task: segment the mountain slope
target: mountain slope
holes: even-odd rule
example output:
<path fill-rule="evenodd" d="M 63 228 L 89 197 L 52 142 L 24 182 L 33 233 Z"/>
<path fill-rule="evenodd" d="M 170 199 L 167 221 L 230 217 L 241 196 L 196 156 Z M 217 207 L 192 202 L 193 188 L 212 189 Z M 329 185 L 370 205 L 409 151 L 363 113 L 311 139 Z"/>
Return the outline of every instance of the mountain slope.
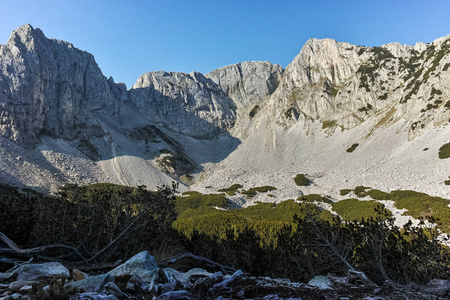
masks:
<path fill-rule="evenodd" d="M 274 185 L 274 200 L 265 194 L 251 200 L 281 201 L 308 192 L 326 193 L 339 198 L 339 189 L 365 185 L 386 190 L 401 188 L 423 191 L 433 195 L 444 195 L 450 191 L 442 182 L 448 177 L 449 162 L 438 158 L 437 152 L 449 137 L 450 99 L 450 36 L 439 39 L 430 44 L 419 43 L 414 46 L 391 44 L 375 47 L 357 46 L 328 39 L 308 41 L 286 69 L 268 62 L 247 62 L 223 67 L 204 75 L 199 73 L 151 72 L 141 75 L 131 89 L 104 77 L 91 54 L 74 48 L 70 43 L 46 38 L 40 30 L 25 24 L 13 32 L 7 43 L 0 48 L 0 181 L 52 191 L 59 185 L 69 182 L 82 184 L 103 181 L 132 185 L 146 185 L 150 188 L 176 180 L 182 182 L 179 190 L 192 189 L 210 192 L 239 182 L 247 188 L 259 185 Z M 297 173 L 306 173 L 314 183 L 308 187 L 297 187 L 292 179 Z M 352 144 L 358 144 L 353 152 L 346 152 Z"/>

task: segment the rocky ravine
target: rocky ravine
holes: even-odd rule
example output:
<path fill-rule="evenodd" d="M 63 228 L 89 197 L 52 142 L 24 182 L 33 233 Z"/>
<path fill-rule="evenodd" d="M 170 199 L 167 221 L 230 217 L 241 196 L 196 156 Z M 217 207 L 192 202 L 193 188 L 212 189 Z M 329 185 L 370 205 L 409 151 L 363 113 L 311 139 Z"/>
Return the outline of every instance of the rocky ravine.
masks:
<path fill-rule="evenodd" d="M 176 180 L 183 182 L 180 190 L 191 188 L 210 192 L 237 182 L 247 187 L 269 184 L 278 188 L 274 197 L 278 202 L 303 193 L 318 192 L 337 197 L 339 189 L 364 185 L 382 189 L 412 189 L 443 197 L 450 191 L 442 182 L 448 177 L 449 162 L 438 158 L 437 151 L 442 144 L 449 142 L 450 95 L 450 36 L 439 39 L 430 44 L 419 43 L 414 46 L 391 44 L 370 48 L 329 40 L 310 39 L 285 70 L 268 62 L 246 62 L 221 68 L 204 75 L 199 73 L 153 72 L 143 74 L 128 92 L 125 85 L 104 77 L 91 54 L 74 48 L 70 43 L 46 38 L 39 29 L 24 25 L 13 32 L 7 43 L 0 48 L 0 177 L 3 182 L 53 191 L 57 186 L 67 182 L 82 184 L 103 181 L 132 185 L 146 185 L 150 188 Z M 315 183 L 309 187 L 299 189 L 291 179 L 298 173 L 307 173 Z M 354 143 L 360 144 L 352 154 L 344 151 Z M 262 196 L 253 200 L 267 200 Z"/>

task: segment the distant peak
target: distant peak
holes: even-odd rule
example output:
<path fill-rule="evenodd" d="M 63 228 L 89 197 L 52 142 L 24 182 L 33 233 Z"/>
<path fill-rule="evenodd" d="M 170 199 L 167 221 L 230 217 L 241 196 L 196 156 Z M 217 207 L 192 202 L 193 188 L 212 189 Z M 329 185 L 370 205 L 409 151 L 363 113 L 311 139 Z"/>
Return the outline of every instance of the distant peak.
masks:
<path fill-rule="evenodd" d="M 42 31 L 38 28 L 34 28 L 33 26 L 29 24 L 25 24 L 14 30 L 11 35 L 10 39 L 14 39 L 19 36 L 21 40 L 32 38 L 34 39 L 39 38 L 45 38 L 45 36 Z"/>

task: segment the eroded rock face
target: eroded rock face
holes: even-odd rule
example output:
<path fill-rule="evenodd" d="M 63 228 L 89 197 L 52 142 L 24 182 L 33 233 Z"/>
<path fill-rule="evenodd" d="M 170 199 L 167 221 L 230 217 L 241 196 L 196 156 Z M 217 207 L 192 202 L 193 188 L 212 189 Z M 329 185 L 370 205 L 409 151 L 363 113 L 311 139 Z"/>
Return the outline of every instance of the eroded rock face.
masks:
<path fill-rule="evenodd" d="M 232 100 L 226 96 L 219 86 L 198 72 L 193 72 L 189 74 L 183 73 L 158 71 L 156 72 L 151 72 L 141 75 L 137 81 L 129 91 L 131 100 L 141 112 L 145 112 L 149 120 L 160 123 L 177 132 L 185 134 L 193 137 L 203 138 L 207 138 L 215 136 L 222 130 L 230 129 L 234 125 L 235 119 L 235 106 Z"/>
<path fill-rule="evenodd" d="M 22 145 L 31 146 L 35 144 L 41 134 L 47 134 L 58 137 L 73 139 L 79 132 L 78 125 L 95 123 L 91 118 L 91 112 L 96 111 L 111 115 L 119 110 L 120 102 L 114 96 L 106 79 L 102 74 L 92 55 L 76 48 L 72 44 L 59 40 L 47 39 L 40 29 L 35 29 L 29 25 L 25 25 L 13 31 L 7 43 L 0 48 L 0 135 L 8 138 Z"/>
<path fill-rule="evenodd" d="M 450 83 L 449 69 L 450 63 L 450 36 L 436 40 L 430 44 L 419 43 L 414 46 L 402 45 L 398 43 L 387 44 L 380 47 L 364 47 L 339 42 L 329 39 L 311 39 L 304 46 L 299 54 L 286 69 L 278 88 L 272 96 L 268 105 L 268 116 L 275 119 L 278 124 L 289 127 L 296 123 L 299 119 L 314 120 L 348 129 L 355 127 L 376 114 L 380 114 L 390 119 L 402 119 L 407 120 L 411 137 L 417 136 L 433 126 L 446 122 L 450 115 L 450 104 L 446 105 L 449 94 L 445 87 Z"/>
<path fill-rule="evenodd" d="M 222 67 L 206 74 L 205 77 L 209 78 L 219 85 L 224 92 L 232 99 L 238 108 L 247 106 L 252 104 L 256 104 L 266 97 L 272 94 L 278 86 L 283 73 L 281 66 L 277 64 L 271 64 L 270 62 L 250 61 Z"/>

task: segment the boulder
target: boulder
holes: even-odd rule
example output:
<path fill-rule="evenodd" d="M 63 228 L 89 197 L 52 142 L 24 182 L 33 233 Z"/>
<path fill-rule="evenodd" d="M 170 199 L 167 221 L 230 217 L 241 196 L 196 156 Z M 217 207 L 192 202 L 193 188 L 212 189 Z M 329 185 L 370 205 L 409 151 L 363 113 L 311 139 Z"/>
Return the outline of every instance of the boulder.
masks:
<path fill-rule="evenodd" d="M 438 279 L 434 279 L 429 282 L 427 286 L 425 286 L 422 290 L 423 292 L 439 296 L 445 296 L 449 295 L 450 287 L 450 281 L 446 280 Z"/>
<path fill-rule="evenodd" d="M 138 276 L 143 280 L 147 282 L 152 282 L 157 274 L 158 270 L 155 258 L 147 251 L 142 252 L 137 254 L 131 258 L 123 264 L 119 266 L 107 273 L 116 277 L 126 275 L 134 275 Z"/>
<path fill-rule="evenodd" d="M 96 276 L 91 276 L 79 281 L 72 282 L 65 285 L 65 290 L 67 294 L 72 294 L 86 292 L 96 292 L 102 289 L 106 284 L 110 282 L 114 282 L 114 276 L 107 274 L 104 274 Z"/>
<path fill-rule="evenodd" d="M 155 299 L 160 300 L 180 300 L 184 299 L 188 300 L 190 299 L 194 299 L 193 295 L 188 291 L 184 290 L 180 290 L 178 291 L 172 291 L 162 294 Z"/>
<path fill-rule="evenodd" d="M 10 277 L 14 279 L 17 275 L 17 281 L 32 281 L 41 279 L 60 278 L 68 278 L 70 274 L 67 268 L 66 268 L 61 264 L 57 262 L 48 262 L 50 263 L 34 264 L 29 264 L 23 265 L 17 269 L 12 273 Z"/>
<path fill-rule="evenodd" d="M 319 288 L 321 290 L 331 290 L 333 289 L 333 285 L 332 281 L 328 278 L 324 276 L 315 276 L 315 277 L 311 279 L 308 283 L 308 285 Z"/>

